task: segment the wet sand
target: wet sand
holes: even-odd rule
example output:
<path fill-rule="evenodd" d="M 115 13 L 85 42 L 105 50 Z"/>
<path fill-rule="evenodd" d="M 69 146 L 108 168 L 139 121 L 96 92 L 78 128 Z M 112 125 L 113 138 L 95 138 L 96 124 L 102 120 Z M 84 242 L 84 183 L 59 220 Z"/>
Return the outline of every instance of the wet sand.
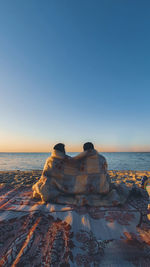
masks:
<path fill-rule="evenodd" d="M 19 187 L 21 185 L 30 186 L 40 179 L 42 172 L 42 170 L 22 171 L 17 170 L 15 171 L 0 171 L 0 184 L 4 184 L 3 183 L 11 185 L 15 187 Z M 120 171 L 110 170 L 109 173 L 110 177 L 112 182 L 117 183 L 125 182 L 124 183 L 129 187 L 135 184 L 138 186 L 140 186 L 142 177 L 145 175 L 149 177 L 150 177 L 150 171 Z"/>

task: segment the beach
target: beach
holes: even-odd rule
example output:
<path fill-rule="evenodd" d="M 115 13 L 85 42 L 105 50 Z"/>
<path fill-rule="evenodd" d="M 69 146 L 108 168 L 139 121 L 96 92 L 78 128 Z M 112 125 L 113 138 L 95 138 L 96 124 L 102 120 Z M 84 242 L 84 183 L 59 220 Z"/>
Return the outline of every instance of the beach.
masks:
<path fill-rule="evenodd" d="M 34 183 L 40 179 L 42 172 L 42 170 L 22 171 L 16 170 L 18 171 L 0 171 L 0 184 L 6 184 L 10 185 L 14 187 L 18 187 L 23 185 L 29 187 L 27 186 L 32 186 Z M 110 176 L 112 183 L 117 183 L 117 184 L 122 182 L 126 184 L 126 185 L 130 187 L 134 184 L 140 187 L 142 177 L 146 175 L 146 176 L 150 177 L 150 171 L 136 171 L 128 170 L 130 171 L 123 170 L 117 171 L 119 170 L 109 170 L 108 172 Z"/>
<path fill-rule="evenodd" d="M 90 267 L 95 266 L 137 266 L 149 266 L 150 260 L 150 222 L 147 217 L 148 211 L 148 195 L 144 189 L 139 190 L 130 195 L 127 202 L 123 205 L 106 207 L 82 206 L 68 205 L 60 205 L 53 203 L 43 203 L 41 200 L 33 198 L 32 185 L 41 178 L 42 170 L 23 171 L 18 170 L 14 171 L 0 171 L 0 234 L 1 238 L 0 247 L 0 266 L 43 266 L 43 262 L 45 266 L 64 266 L 71 267 L 86 266 Z M 109 173 L 112 183 L 118 184 L 122 182 L 131 188 L 134 184 L 140 187 L 142 177 L 145 175 L 150 176 L 150 171 L 124 171 L 110 170 Z"/>

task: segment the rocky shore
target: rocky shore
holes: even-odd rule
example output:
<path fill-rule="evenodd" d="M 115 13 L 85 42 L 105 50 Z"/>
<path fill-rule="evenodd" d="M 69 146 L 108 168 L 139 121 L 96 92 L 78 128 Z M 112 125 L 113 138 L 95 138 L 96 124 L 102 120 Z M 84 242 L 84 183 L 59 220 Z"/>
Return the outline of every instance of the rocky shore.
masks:
<path fill-rule="evenodd" d="M 29 186 L 33 185 L 36 181 L 38 181 L 42 173 L 42 170 L 22 171 L 17 170 L 15 171 L 0 171 L 0 184 L 4 183 L 7 184 L 11 185 L 15 187 L 19 187 L 21 185 Z M 109 172 L 112 182 L 116 183 L 120 183 L 123 182 L 129 186 L 131 186 L 134 184 L 136 184 L 138 186 L 140 186 L 142 177 L 145 175 L 149 177 L 150 177 L 150 171 L 122 171 L 110 170 Z"/>

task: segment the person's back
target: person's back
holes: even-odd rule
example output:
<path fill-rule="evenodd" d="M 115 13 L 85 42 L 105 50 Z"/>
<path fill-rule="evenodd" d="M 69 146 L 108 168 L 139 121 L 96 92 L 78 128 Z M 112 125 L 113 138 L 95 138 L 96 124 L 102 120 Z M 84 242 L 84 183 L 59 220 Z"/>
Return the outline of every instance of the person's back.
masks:
<path fill-rule="evenodd" d="M 108 193 L 110 188 L 110 183 L 111 183 L 109 175 L 107 171 L 107 163 L 106 159 L 95 150 L 93 144 L 89 142 L 88 142 L 84 144 L 83 147 L 84 152 L 88 152 L 89 154 L 89 156 L 85 158 L 86 163 L 86 167 L 87 173 L 88 175 L 94 178 L 98 177 L 99 181 L 99 193 Z"/>
<path fill-rule="evenodd" d="M 49 176 L 53 173 L 53 169 L 55 173 L 58 169 L 59 174 L 60 172 L 63 168 L 63 161 L 66 156 L 64 146 L 64 144 L 60 143 L 59 143 L 55 145 L 52 152 L 51 156 L 47 159 L 45 164 L 44 167 L 42 175 L 47 176 Z"/>
<path fill-rule="evenodd" d="M 65 144 L 59 143 L 54 146 L 51 156 L 47 159 L 43 169 L 42 175 L 40 179 L 36 184 L 32 186 L 33 192 L 33 197 L 40 198 L 44 201 L 48 201 L 51 198 L 55 197 L 57 194 L 56 189 L 55 191 L 55 186 L 53 186 L 53 181 L 52 183 L 53 177 L 53 176 L 57 177 L 61 177 L 64 170 L 64 158 L 66 157 L 64 145 Z"/>
<path fill-rule="evenodd" d="M 117 205 L 125 202 L 128 196 L 128 190 L 121 188 L 121 191 L 112 187 L 109 176 L 107 172 L 107 164 L 106 159 L 95 150 L 93 144 L 86 143 L 84 146 L 84 152 L 81 153 L 73 159 L 70 159 L 70 157 L 66 156 L 65 152 L 63 148 L 64 144 L 57 144 L 54 148 L 53 152 L 46 162 L 42 175 L 40 179 L 33 187 L 33 197 L 40 197 L 44 202 L 51 201 L 61 204 L 85 205 L 86 204 L 92 206 L 104 206 Z"/>

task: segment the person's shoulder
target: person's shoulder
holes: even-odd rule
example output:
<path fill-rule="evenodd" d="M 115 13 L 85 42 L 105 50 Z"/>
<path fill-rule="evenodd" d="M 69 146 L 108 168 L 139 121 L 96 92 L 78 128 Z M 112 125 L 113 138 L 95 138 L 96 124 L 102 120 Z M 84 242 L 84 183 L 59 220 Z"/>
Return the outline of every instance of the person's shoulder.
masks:
<path fill-rule="evenodd" d="M 58 151 L 54 149 L 51 154 L 50 161 L 51 159 L 56 160 L 54 159 L 58 160 L 61 160 L 65 158 L 66 156 L 66 154 L 60 151 Z"/>
<path fill-rule="evenodd" d="M 103 161 L 106 161 L 106 158 L 102 155 L 98 153 L 99 155 L 99 159 Z"/>
<path fill-rule="evenodd" d="M 47 164 L 51 161 L 52 157 L 50 156 L 46 159 L 45 164 Z"/>
<path fill-rule="evenodd" d="M 47 161 L 51 160 L 52 156 L 51 154 L 46 160 Z"/>

